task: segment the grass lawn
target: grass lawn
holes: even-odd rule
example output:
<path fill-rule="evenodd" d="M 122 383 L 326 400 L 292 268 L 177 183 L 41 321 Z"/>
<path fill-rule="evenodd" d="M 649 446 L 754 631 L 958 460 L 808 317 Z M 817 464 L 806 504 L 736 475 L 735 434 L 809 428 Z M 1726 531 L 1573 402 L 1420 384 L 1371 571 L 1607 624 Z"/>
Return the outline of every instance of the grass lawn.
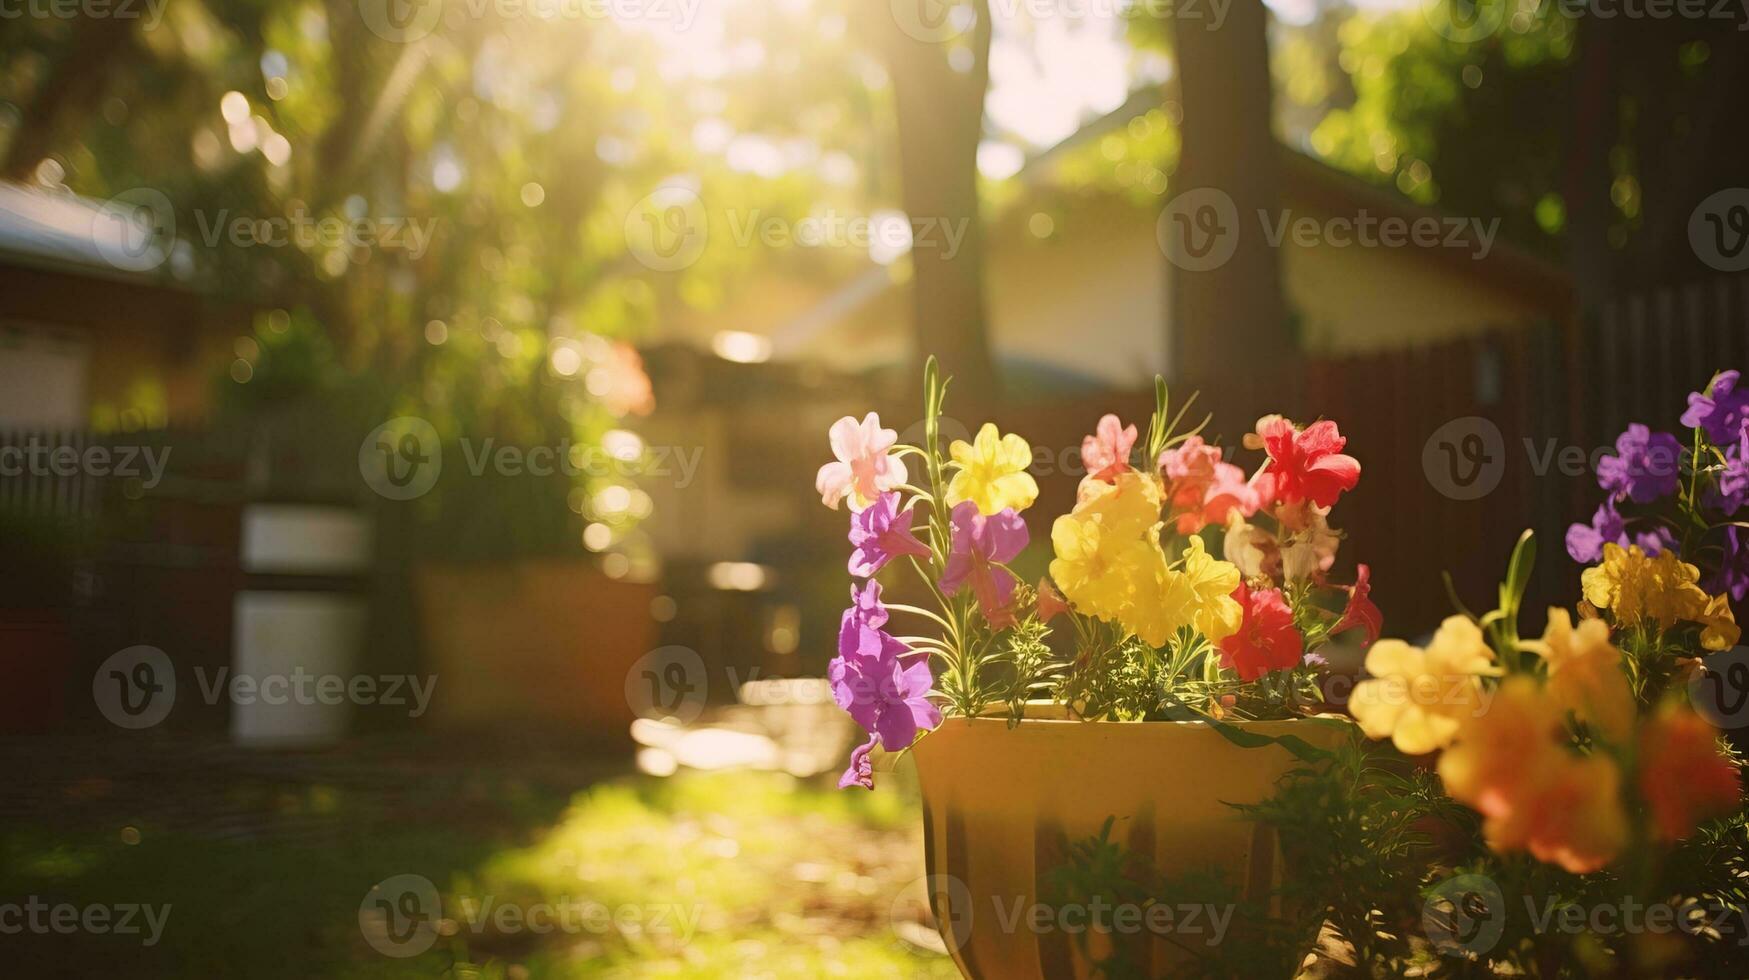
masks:
<path fill-rule="evenodd" d="M 522 778 L 471 777 L 460 787 L 433 787 L 426 799 L 388 809 L 352 802 L 350 791 L 320 785 L 238 788 L 281 813 L 302 816 L 315 833 L 218 836 L 118 817 L 105 826 L 0 823 L 0 903 L 37 899 L 43 906 L 169 905 L 157 943 L 146 947 L 146 917 L 136 916 L 142 935 L 20 931 L 0 938 L 9 974 L 22 976 L 553 977 L 638 976 L 712 977 L 957 976 L 948 959 L 900 940 L 891 911 L 920 890 L 921 850 L 915 797 L 894 781 L 877 793 L 839 792 L 825 782 L 762 772 L 611 779 L 574 796 Z M 375 884 L 399 876 L 419 876 L 439 893 L 438 905 L 398 906 L 416 917 L 391 921 L 369 901 Z M 402 958 L 374 949 L 367 934 L 392 951 L 424 950 Z M 387 933 L 414 938 L 396 946 Z M 424 934 L 412 931 L 426 911 Z"/>

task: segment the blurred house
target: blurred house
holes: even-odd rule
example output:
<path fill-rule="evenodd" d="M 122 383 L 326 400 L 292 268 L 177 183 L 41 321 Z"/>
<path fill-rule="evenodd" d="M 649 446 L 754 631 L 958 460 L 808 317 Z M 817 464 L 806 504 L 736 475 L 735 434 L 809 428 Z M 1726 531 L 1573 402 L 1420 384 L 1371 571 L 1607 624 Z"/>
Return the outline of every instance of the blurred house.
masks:
<path fill-rule="evenodd" d="M 1087 158 L 1160 107 L 1158 92 L 1149 91 L 1030 160 L 1009 184 L 993 190 L 987 221 L 986 295 L 993 352 L 1011 377 L 1053 378 L 1085 388 L 1146 386 L 1156 373 L 1173 376 L 1170 266 L 1160 243 L 1161 197 L 1131 179 L 1126 186 L 1087 178 Z M 1452 340 L 1504 326 L 1564 320 L 1571 315 L 1571 283 L 1563 269 L 1491 235 L 1487 222 L 1418 205 L 1394 190 L 1372 185 L 1283 145 L 1280 214 L 1238 216 L 1238 234 L 1280 236 L 1285 293 L 1304 350 L 1311 354 L 1356 354 Z M 766 339 L 763 355 L 812 362 L 851 372 L 904 363 L 910 351 L 909 310 L 898 268 L 876 247 L 858 270 L 835 280 L 821 275 L 804 247 L 793 263 L 773 262 L 769 273 L 743 283 L 719 310 L 679 316 L 673 323 L 675 337 L 705 346 L 726 331 L 755 334 Z M 1322 228 L 1332 219 L 1353 223 L 1393 220 L 1438 233 L 1437 246 L 1371 246 L 1349 242 L 1355 231 L 1303 238 L 1294 231 L 1306 218 Z M 953 248 L 952 230 L 931 225 L 926 217 L 915 225 L 916 247 Z M 734 230 L 713 224 L 712 235 Z"/>
<path fill-rule="evenodd" d="M 18 429 L 144 428 L 196 422 L 208 412 L 214 366 L 223 364 L 229 339 L 248 329 L 248 311 L 210 299 L 166 276 L 170 262 L 128 208 L 0 182 L 0 427 Z"/>

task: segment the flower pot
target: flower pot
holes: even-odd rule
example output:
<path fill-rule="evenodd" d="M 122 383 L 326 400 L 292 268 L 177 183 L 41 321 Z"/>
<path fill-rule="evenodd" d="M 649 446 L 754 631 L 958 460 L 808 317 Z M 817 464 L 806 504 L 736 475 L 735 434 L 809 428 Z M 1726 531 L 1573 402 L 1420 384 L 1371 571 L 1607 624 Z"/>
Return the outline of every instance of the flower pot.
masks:
<path fill-rule="evenodd" d="M 467 564 L 425 563 L 414 571 L 428 669 L 438 680 L 430 717 L 436 727 L 467 731 L 516 731 L 531 725 L 582 735 L 617 748 L 630 747 L 630 725 L 636 716 L 625 695 L 625 677 L 635 663 L 657 643 L 656 624 L 647 611 L 658 590 L 655 585 L 611 579 L 583 560 L 528 560 Z"/>
<path fill-rule="evenodd" d="M 63 722 L 75 651 L 71 631 L 63 615 L 57 610 L 22 610 L 0 609 L 0 664 L 8 680 L 0 694 L 0 734 L 43 734 L 57 730 Z"/>
<path fill-rule="evenodd" d="M 1047 896 L 1046 876 L 1066 863 L 1069 844 L 1097 836 L 1108 817 L 1114 820 L 1110 836 L 1168 876 L 1214 870 L 1249 896 L 1264 896 L 1279 876 L 1274 835 L 1241 817 L 1229 804 L 1257 804 L 1271 795 L 1279 779 L 1299 762 L 1280 745 L 1242 748 L 1205 722 L 1082 722 L 1038 705 L 1012 730 L 1005 717 L 951 718 L 912 748 L 923 796 L 928 898 L 942 937 L 963 975 L 973 978 L 1088 976 L 1090 966 L 1068 917 L 1035 926 L 1026 914 Z M 1157 922 L 1115 936 L 1089 935 L 1094 951 L 1113 941 L 1137 944 L 1131 950 L 1157 976 L 1187 956 L 1175 944 L 1188 938 Z M 1332 748 L 1346 738 L 1342 726 L 1294 720 L 1235 723 L 1243 731 L 1266 736 L 1293 735 L 1318 748 Z M 1191 942 L 1213 938 L 1199 933 Z"/>

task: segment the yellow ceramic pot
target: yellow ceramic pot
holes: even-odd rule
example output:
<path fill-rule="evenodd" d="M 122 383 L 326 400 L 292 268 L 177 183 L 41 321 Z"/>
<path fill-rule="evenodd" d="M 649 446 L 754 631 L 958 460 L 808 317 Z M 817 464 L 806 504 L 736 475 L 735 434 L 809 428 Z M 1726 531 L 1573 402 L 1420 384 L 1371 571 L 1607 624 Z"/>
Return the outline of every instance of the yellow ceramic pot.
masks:
<path fill-rule="evenodd" d="M 912 749 L 923 796 L 928 896 L 940 932 L 962 973 L 968 978 L 1087 977 L 1090 968 L 1076 940 L 1082 913 L 1061 919 L 1039 905 L 1046 875 L 1065 864 L 1068 844 L 1098 835 L 1107 817 L 1115 818 L 1110 837 L 1169 875 L 1217 869 L 1249 896 L 1264 895 L 1278 878 L 1276 845 L 1268 831 L 1242 819 L 1227 803 L 1259 803 L 1271 795 L 1278 780 L 1299 763 L 1287 749 L 1274 745 L 1244 749 L 1204 722 L 1087 722 L 1067 719 L 1060 709 L 1035 705 L 1014 729 L 1005 718 L 951 718 Z M 1159 976 L 1183 957 L 1172 925 L 1143 919 L 1120 939 Z M 1263 736 L 1293 735 L 1318 748 L 1331 749 L 1346 738 L 1344 726 L 1307 721 L 1239 722 L 1234 727 Z M 1110 938 L 1092 934 L 1090 947 L 1098 954 Z"/>

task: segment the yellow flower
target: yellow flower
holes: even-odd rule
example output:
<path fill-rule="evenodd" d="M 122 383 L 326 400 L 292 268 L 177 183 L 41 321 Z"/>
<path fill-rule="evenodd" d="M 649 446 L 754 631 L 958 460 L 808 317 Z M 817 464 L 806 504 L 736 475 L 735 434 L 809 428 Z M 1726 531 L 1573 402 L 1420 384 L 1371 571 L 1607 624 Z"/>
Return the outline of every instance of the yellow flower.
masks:
<path fill-rule="evenodd" d="M 1232 563 L 1213 558 L 1206 551 L 1200 537 L 1192 537 L 1184 555 L 1184 575 L 1198 599 L 1194 625 L 1211 643 L 1216 644 L 1237 632 L 1243 621 L 1243 608 L 1232 595 L 1241 581 L 1239 569 Z"/>
<path fill-rule="evenodd" d="M 1151 581 L 1138 580 L 1133 603 L 1119 615 L 1122 625 L 1152 647 L 1164 647 L 1180 628 L 1191 623 L 1197 607 L 1197 595 L 1188 578 L 1183 572 L 1168 567 L 1164 554 L 1155 546 L 1153 552 Z"/>
<path fill-rule="evenodd" d="M 1703 624 L 1702 645 L 1708 650 L 1724 650 L 1734 646 L 1741 634 L 1724 596 L 1710 597 L 1698 586 L 1699 570 L 1693 565 L 1681 562 L 1671 550 L 1650 559 L 1637 545 L 1625 548 L 1613 543 L 1604 544 L 1602 562 L 1581 574 L 1585 599 L 1594 606 L 1611 611 L 1617 626 L 1633 627 L 1649 621 L 1668 631 L 1680 620 Z"/>
<path fill-rule="evenodd" d="M 1449 746 L 1466 718 L 1475 717 L 1486 709 L 1477 677 L 1494 672 L 1494 654 L 1485 643 L 1480 629 L 1466 617 L 1454 616 L 1446 619 L 1425 651 L 1398 640 L 1380 640 L 1370 649 L 1364 665 L 1373 678 L 1356 685 L 1349 702 L 1349 708 L 1368 736 L 1375 739 L 1391 738 L 1398 749 L 1408 755 L 1421 755 Z"/>
<path fill-rule="evenodd" d="M 1704 627 L 1701 637 L 1702 646 L 1709 651 L 1725 651 L 1736 646 L 1741 636 L 1741 629 L 1735 622 L 1733 613 L 1727 597 L 1722 594 L 1710 597 L 1696 618 Z"/>
<path fill-rule="evenodd" d="M 1034 502 L 1038 493 L 1037 483 L 1026 471 L 1032 461 L 1032 449 L 1022 437 L 1012 434 L 1001 436 L 994 424 L 985 423 L 971 444 L 956 439 L 950 446 L 951 457 L 959 466 L 946 491 L 946 504 L 950 508 L 964 501 L 973 501 L 983 515 L 992 515 L 1010 507 L 1018 511 L 1024 510 Z"/>
<path fill-rule="evenodd" d="M 1086 513 L 1060 516 L 1053 524 L 1051 536 L 1055 557 L 1050 566 L 1050 576 L 1079 612 L 1112 622 L 1129 606 L 1140 588 L 1153 586 L 1156 566 L 1160 562 L 1158 549 L 1139 536 L 1119 536 L 1101 521 Z"/>
<path fill-rule="evenodd" d="M 1084 480 L 1079 491 L 1074 513 L 1098 521 L 1115 535 L 1157 540 L 1156 530 L 1161 523 L 1162 496 L 1159 482 L 1152 475 L 1129 469 L 1118 476 L 1114 484 L 1092 479 Z"/>
<path fill-rule="evenodd" d="M 1551 607 L 1545 632 L 1540 641 L 1522 641 L 1520 645 L 1544 658 L 1548 673 L 1547 693 L 1555 704 L 1587 721 L 1619 747 L 1630 742 L 1637 710 L 1629 683 L 1621 667 L 1621 653 L 1610 641 L 1609 627 L 1600 620 L 1583 620 L 1575 630 L 1566 609 Z"/>

